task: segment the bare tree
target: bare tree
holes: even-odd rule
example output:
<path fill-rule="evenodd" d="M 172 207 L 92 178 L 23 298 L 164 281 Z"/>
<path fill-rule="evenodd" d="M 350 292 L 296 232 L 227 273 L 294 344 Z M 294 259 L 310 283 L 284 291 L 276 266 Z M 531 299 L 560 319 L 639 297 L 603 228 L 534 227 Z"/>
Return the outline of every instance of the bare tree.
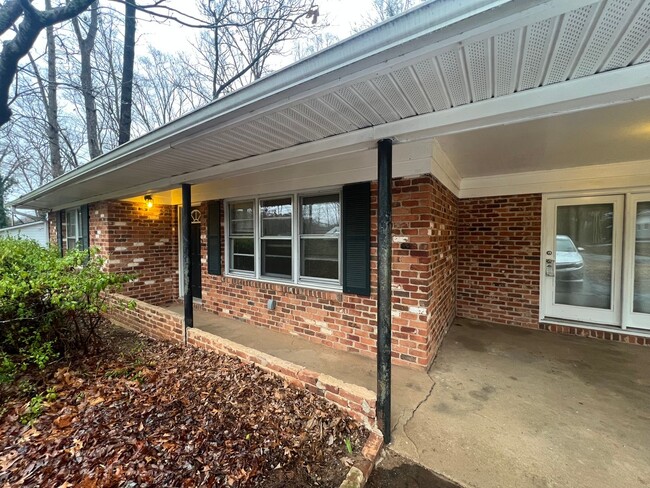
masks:
<path fill-rule="evenodd" d="M 371 27 L 376 24 L 382 22 L 402 13 L 423 1 L 424 0 L 372 0 L 370 12 L 358 23 L 353 26 L 353 32 L 359 32 Z"/>
<path fill-rule="evenodd" d="M 32 6 L 30 0 L 6 0 L 0 8 L 0 36 L 12 28 L 17 32 L 12 39 L 4 42 L 0 54 L 0 126 L 5 124 L 11 119 L 10 98 L 10 89 L 18 70 L 18 65 L 21 59 L 29 52 L 41 31 L 46 28 L 70 19 L 82 12 L 91 4 L 93 0 L 68 0 L 66 4 L 58 7 L 39 10 Z"/>
<path fill-rule="evenodd" d="M 121 96 L 120 107 L 119 132 L 118 144 L 122 144 L 129 141 L 131 137 L 132 107 L 133 99 L 133 75 L 135 60 L 136 7 L 135 0 L 125 0 L 124 47 L 122 62 Z"/>
<path fill-rule="evenodd" d="M 318 9 L 312 0 L 269 0 L 262 2 L 251 0 L 200 0 L 199 7 L 207 22 L 212 24 L 210 31 L 204 31 L 198 37 L 194 45 L 196 57 L 185 67 L 194 74 L 193 90 L 207 102 L 258 79 L 269 71 L 268 59 L 282 51 L 290 40 L 302 37 L 314 29 L 313 22 L 318 16 Z"/>
<path fill-rule="evenodd" d="M 321 32 L 317 32 L 306 38 L 294 43 L 293 52 L 294 59 L 297 61 L 314 54 L 334 44 L 339 41 L 339 38 L 331 33 L 327 32 L 319 33 Z"/>
<path fill-rule="evenodd" d="M 102 154 L 102 149 L 99 140 L 99 130 L 95 95 L 92 70 L 92 59 L 98 27 L 98 1 L 95 1 L 90 8 L 90 18 L 87 24 L 85 37 L 82 31 L 82 23 L 79 16 L 72 19 L 72 23 L 79 47 L 80 57 L 80 72 L 81 90 L 84 102 L 85 120 L 89 154 L 90 158 L 92 159 Z"/>
<path fill-rule="evenodd" d="M 182 58 L 177 55 L 162 52 L 150 46 L 148 54 L 140 57 L 138 63 L 141 69 L 134 82 L 134 125 L 139 129 L 150 131 L 179 117 L 189 110 L 196 108 L 201 104 L 200 98 L 195 95 L 191 89 L 191 73 L 182 68 L 183 64 Z"/>

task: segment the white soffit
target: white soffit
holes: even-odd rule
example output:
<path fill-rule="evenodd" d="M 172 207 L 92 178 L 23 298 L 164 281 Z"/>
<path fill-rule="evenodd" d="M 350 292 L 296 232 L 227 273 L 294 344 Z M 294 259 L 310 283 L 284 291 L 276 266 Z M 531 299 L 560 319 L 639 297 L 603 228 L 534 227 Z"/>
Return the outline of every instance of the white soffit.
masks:
<path fill-rule="evenodd" d="M 181 176 L 202 170 L 371 127 L 389 126 L 398 121 L 437 112 L 453 112 L 456 108 L 529 90 L 532 97 L 542 87 L 650 61 L 650 0 L 603 0 L 594 2 L 575 0 L 532 2 L 517 1 L 512 3 L 504 2 L 503 18 L 489 10 L 476 14 L 476 20 L 486 17 L 484 23 L 477 22 L 464 31 L 453 30 L 454 23 L 439 30 L 451 29 L 445 38 L 435 37 L 435 33 L 419 34 L 421 39 L 430 39 L 429 43 L 415 43 L 416 50 L 395 57 L 386 62 L 348 74 L 264 109 L 246 114 L 222 124 L 213 124 L 211 128 L 134 158 L 128 158 L 89 176 L 82 185 L 83 178 L 35 195 L 29 202 L 33 205 L 55 208 L 74 201 L 93 201 L 100 197 L 126 195 L 155 182 L 156 190 L 174 186 Z M 423 9 L 432 8 L 435 3 L 423 5 Z M 410 15 L 417 16 L 421 9 L 415 9 Z"/>

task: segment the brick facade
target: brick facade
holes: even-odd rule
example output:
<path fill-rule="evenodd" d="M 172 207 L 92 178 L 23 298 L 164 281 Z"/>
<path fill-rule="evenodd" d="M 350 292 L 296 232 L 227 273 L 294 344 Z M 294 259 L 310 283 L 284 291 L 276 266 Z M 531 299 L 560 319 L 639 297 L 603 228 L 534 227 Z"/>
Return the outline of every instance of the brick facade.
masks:
<path fill-rule="evenodd" d="M 393 363 L 424 368 L 431 363 L 455 314 L 455 287 L 457 198 L 430 175 L 394 180 L 393 188 Z M 305 288 L 295 285 L 275 284 L 224 276 L 215 276 L 207 274 L 207 204 L 202 205 L 202 267 L 203 307 L 209 311 L 281 332 L 301 335 L 313 342 L 374 357 L 376 353 L 376 332 L 377 293 L 376 286 L 377 186 L 373 183 L 371 199 L 371 296 L 367 297 Z M 277 302 L 275 310 L 267 310 L 267 301 L 272 298 Z"/>
<path fill-rule="evenodd" d="M 426 368 L 431 363 L 456 312 L 456 236 L 458 201 L 446 188 L 430 175 L 396 179 L 393 184 L 393 359 L 396 364 Z M 207 269 L 207 203 L 201 204 L 202 296 L 203 308 L 214 313 L 286 333 L 301 335 L 311 341 L 339 349 L 357 352 L 373 357 L 376 353 L 377 269 L 376 254 L 377 214 L 377 186 L 374 182 L 371 197 L 371 296 L 366 297 L 333 291 L 315 290 L 291 284 L 277 284 L 231 277 L 209 275 Z M 134 273 L 138 277 L 123 290 L 126 295 L 154 304 L 170 302 L 178 298 L 178 252 L 177 207 L 161 205 L 148 209 L 142 204 L 123 201 L 105 201 L 90 205 L 90 244 L 99 247 L 108 260 L 109 271 Z M 277 302 L 275 310 L 267 310 L 267 301 L 272 298 Z M 226 236 L 222 230 L 222 252 Z"/>
<path fill-rule="evenodd" d="M 589 331 L 575 327 L 549 325 L 539 323 L 541 222 L 541 194 L 477 198 L 459 200 L 431 175 L 397 179 L 393 183 L 393 363 L 422 368 L 432 363 L 450 324 L 456 316 L 489 322 L 634 343 L 648 343 L 625 333 Z M 373 183 L 371 198 L 371 296 L 367 297 L 307 288 L 292 284 L 278 284 L 232 277 L 209 275 L 207 269 L 207 202 L 201 205 L 201 229 L 203 309 L 280 332 L 299 335 L 313 342 L 374 357 L 376 353 L 376 281 L 377 186 Z M 125 287 L 124 294 L 154 304 L 168 303 L 178 299 L 178 207 L 160 204 L 146 210 L 144 203 L 106 201 L 90 205 L 90 245 L 98 246 L 107 257 L 109 271 L 135 273 L 136 279 Z M 49 220 L 51 241 L 56 245 L 56 220 L 53 214 Z M 222 268 L 225 269 L 224 245 L 225 233 L 222 227 Z M 275 310 L 266 309 L 269 298 L 277 301 Z"/>
<path fill-rule="evenodd" d="M 178 230 L 176 206 L 166 205 L 155 205 L 149 209 L 143 204 L 124 201 L 104 201 L 90 206 L 90 240 L 92 246 L 97 246 L 108 259 L 108 270 L 115 272 L 123 272 L 136 275 L 135 279 L 124 287 L 124 293 L 130 296 L 153 304 L 168 303 L 178 298 Z"/>
<path fill-rule="evenodd" d="M 124 287 L 124 292 L 132 297 L 156 304 L 171 302 L 178 298 L 178 231 L 176 206 L 166 205 L 155 205 L 149 210 L 142 204 L 124 201 L 104 201 L 89 205 L 89 230 L 91 246 L 99 248 L 102 254 L 107 260 L 106 269 L 113 272 L 122 272 L 135 275 L 135 279 Z M 57 246 L 56 213 L 51 213 L 48 217 L 50 231 L 50 244 Z M 65 224 L 62 229 L 65 238 Z M 65 239 L 63 245 L 65 251 Z"/>
<path fill-rule="evenodd" d="M 458 249 L 458 285 L 457 304 L 459 317 L 532 328 L 539 328 L 541 221 L 542 198 L 540 194 L 530 194 L 504 197 L 476 198 L 459 200 Z"/>

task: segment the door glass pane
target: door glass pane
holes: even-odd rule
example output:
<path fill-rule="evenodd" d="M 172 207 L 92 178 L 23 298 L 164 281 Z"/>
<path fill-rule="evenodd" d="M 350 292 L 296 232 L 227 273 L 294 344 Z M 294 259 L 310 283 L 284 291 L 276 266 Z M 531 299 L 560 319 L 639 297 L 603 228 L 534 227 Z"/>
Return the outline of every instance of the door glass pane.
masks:
<path fill-rule="evenodd" d="M 613 238 L 613 204 L 599 204 L 561 206 L 557 208 L 556 246 L 555 261 L 555 303 L 560 304 L 603 309 L 612 309 L 612 260 Z"/>
<path fill-rule="evenodd" d="M 641 202 L 637 204 L 636 223 L 635 252 L 634 294 L 633 311 L 639 313 L 650 313 L 650 202 Z"/>

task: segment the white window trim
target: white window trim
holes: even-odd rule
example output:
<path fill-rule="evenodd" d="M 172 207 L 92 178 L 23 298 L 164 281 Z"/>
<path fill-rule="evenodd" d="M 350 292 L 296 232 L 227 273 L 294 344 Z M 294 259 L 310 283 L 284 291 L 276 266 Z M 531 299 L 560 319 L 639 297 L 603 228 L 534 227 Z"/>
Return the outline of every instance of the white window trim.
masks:
<path fill-rule="evenodd" d="M 338 280 L 305 277 L 301 276 L 301 235 L 300 231 L 301 217 L 300 209 L 302 198 L 319 195 L 337 194 L 339 198 L 340 212 L 339 218 L 342 219 L 342 187 L 329 187 L 316 190 L 310 190 L 294 192 L 283 192 L 224 199 L 224 275 L 228 277 L 251 280 L 257 282 L 297 286 L 304 288 L 342 292 L 342 271 L 343 237 L 340 229 L 338 237 Z M 292 200 L 292 261 L 292 279 L 283 279 L 261 275 L 262 264 L 261 247 L 261 224 L 260 201 L 289 196 Z M 230 266 L 230 204 L 253 200 L 254 228 L 254 272 L 232 270 Z"/>

